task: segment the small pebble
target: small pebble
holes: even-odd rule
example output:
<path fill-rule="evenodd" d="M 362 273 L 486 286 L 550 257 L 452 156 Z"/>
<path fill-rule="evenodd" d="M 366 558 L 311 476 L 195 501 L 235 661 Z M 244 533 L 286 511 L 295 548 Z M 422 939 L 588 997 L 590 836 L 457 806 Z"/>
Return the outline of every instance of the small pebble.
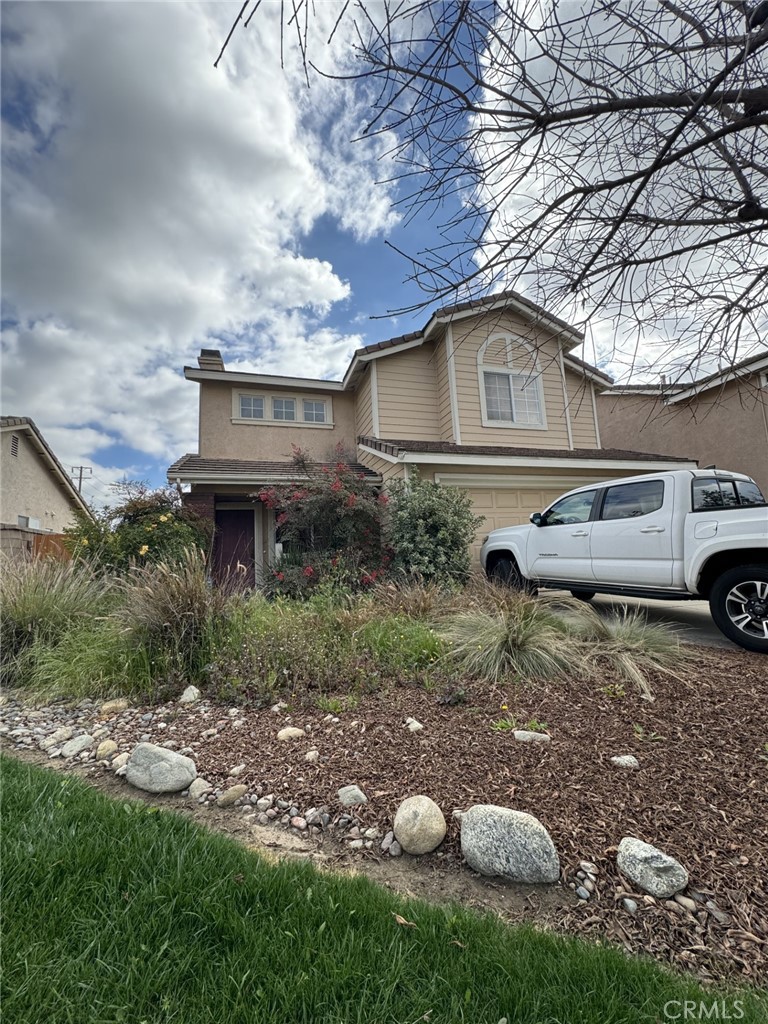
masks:
<path fill-rule="evenodd" d="M 576 895 L 582 900 L 587 900 L 590 898 L 590 894 L 588 890 L 582 886 L 578 886 L 576 889 Z"/>

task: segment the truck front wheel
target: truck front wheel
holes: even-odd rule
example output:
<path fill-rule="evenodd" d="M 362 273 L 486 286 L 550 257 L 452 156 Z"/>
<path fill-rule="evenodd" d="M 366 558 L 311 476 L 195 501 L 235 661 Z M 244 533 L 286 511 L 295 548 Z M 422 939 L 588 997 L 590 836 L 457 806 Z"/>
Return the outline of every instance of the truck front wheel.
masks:
<path fill-rule="evenodd" d="M 501 557 L 494 562 L 489 572 L 490 578 L 497 583 L 501 583 L 515 590 L 521 590 L 535 596 L 537 588 L 521 574 L 514 559 L 509 557 Z"/>
<path fill-rule="evenodd" d="M 738 645 L 748 650 L 768 654 L 768 565 L 747 565 L 728 570 L 715 580 L 710 593 L 710 607 L 713 618 L 720 631 Z"/>

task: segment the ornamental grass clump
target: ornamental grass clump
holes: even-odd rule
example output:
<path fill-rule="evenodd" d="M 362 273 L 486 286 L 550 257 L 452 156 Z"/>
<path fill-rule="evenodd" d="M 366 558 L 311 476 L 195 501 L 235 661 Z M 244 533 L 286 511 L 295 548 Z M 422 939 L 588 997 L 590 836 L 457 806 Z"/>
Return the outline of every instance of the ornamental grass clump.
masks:
<path fill-rule="evenodd" d="M 143 648 L 156 678 L 168 681 L 177 679 L 198 679 L 220 645 L 225 642 L 231 605 L 240 599 L 237 595 L 212 585 L 208 575 L 205 557 L 198 548 L 187 548 L 176 563 L 161 562 L 147 567 L 134 567 L 122 583 L 122 602 L 115 616 L 126 631 L 133 649 Z"/>
<path fill-rule="evenodd" d="M 95 572 L 87 565 L 74 561 L 69 562 L 48 558 L 18 560 L 3 557 L 0 563 L 0 651 L 3 679 L 15 685 L 23 685 L 26 672 L 34 659 L 34 652 L 56 645 L 64 634 L 76 624 L 90 621 L 107 613 L 114 590 L 109 578 Z"/>
<path fill-rule="evenodd" d="M 570 643 L 566 627 L 544 604 L 524 594 L 516 594 L 489 608 L 476 607 L 450 620 L 442 634 L 448 646 L 444 658 L 469 675 L 495 684 L 514 678 L 526 679 L 560 677 L 570 674 L 582 675 L 583 659 L 579 644 Z"/>

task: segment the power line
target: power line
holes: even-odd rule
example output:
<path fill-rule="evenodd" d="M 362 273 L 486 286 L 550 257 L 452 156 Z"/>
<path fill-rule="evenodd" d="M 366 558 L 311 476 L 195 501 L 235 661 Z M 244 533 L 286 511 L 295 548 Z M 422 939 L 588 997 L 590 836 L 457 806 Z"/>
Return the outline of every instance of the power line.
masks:
<path fill-rule="evenodd" d="M 82 492 L 83 475 L 86 471 L 89 476 L 93 475 L 91 466 L 71 466 L 71 475 L 73 475 L 77 472 L 79 472 L 77 487 L 78 493 Z"/>

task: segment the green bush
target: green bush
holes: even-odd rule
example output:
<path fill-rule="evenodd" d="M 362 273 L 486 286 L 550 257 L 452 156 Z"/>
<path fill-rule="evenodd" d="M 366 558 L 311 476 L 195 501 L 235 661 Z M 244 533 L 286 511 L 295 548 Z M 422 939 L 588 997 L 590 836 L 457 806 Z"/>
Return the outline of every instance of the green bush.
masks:
<path fill-rule="evenodd" d="M 97 567 L 120 573 L 127 572 L 131 566 L 152 564 L 162 561 L 168 563 L 182 562 L 188 549 L 195 547 L 207 550 L 210 542 L 210 527 L 192 512 L 183 507 L 180 495 L 172 488 L 151 489 L 143 483 L 126 483 L 113 486 L 120 499 L 115 504 L 93 511 L 93 519 L 79 513 L 75 527 L 65 530 L 65 541 L 72 555 Z"/>
<path fill-rule="evenodd" d="M 415 472 L 409 482 L 397 481 L 390 485 L 389 539 L 393 552 L 393 567 L 406 575 L 428 581 L 465 581 L 470 575 L 470 545 L 485 517 L 473 515 L 471 499 L 465 491 L 421 480 Z"/>

